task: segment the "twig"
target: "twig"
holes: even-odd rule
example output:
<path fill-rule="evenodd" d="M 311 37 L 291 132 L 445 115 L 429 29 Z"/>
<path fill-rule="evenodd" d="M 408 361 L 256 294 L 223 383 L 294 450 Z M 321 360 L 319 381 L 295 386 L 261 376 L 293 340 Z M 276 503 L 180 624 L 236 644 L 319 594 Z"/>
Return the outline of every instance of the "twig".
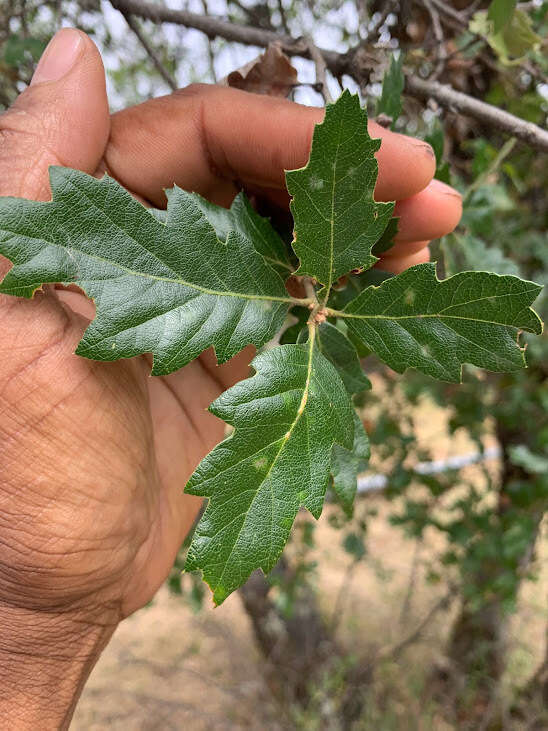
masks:
<path fill-rule="evenodd" d="M 317 89 L 323 97 L 325 105 L 333 102 L 327 83 L 326 69 L 327 69 L 326 63 L 322 53 L 317 47 L 311 37 L 307 35 L 306 39 L 310 56 L 314 63 L 316 84 Z"/>
<path fill-rule="evenodd" d="M 460 24 L 460 26 L 467 26 L 467 18 L 460 12 L 456 10 L 452 7 L 443 2 L 443 0 L 431 0 L 432 3 L 442 14 Z"/>
<path fill-rule="evenodd" d="M 420 549 L 422 545 L 422 540 L 418 538 L 416 539 L 414 548 L 411 567 L 409 577 L 407 588 L 400 611 L 398 623 L 401 628 L 409 619 L 413 594 L 415 589 L 420 553 Z"/>
<path fill-rule="evenodd" d="M 474 181 L 467 189 L 463 197 L 463 203 L 467 202 L 472 194 L 488 180 L 494 172 L 496 172 L 504 160 L 510 153 L 513 149 L 516 143 L 516 139 L 511 137 L 503 146 L 495 158 L 484 172 L 479 176 Z"/>
<path fill-rule="evenodd" d="M 405 92 L 412 96 L 425 99 L 433 98 L 442 106 L 473 118 L 494 128 L 499 129 L 515 137 L 537 149 L 548 152 L 548 132 L 535 124 L 528 122 L 505 111 L 456 90 L 449 86 L 433 81 L 425 81 L 415 76 L 407 75 L 406 80 Z"/>
<path fill-rule="evenodd" d="M 344 573 L 335 602 L 331 619 L 329 623 L 331 633 L 334 638 L 343 616 L 344 602 L 349 593 L 354 571 L 360 561 L 357 559 L 348 564 Z"/>
<path fill-rule="evenodd" d="M 209 64 L 210 74 L 213 82 L 216 83 L 217 79 L 214 62 L 214 56 L 211 44 L 212 44 L 212 38 L 208 37 L 207 40 L 207 47 Z M 201 2 L 205 15 L 208 16 L 209 14 L 209 10 L 207 0 L 202 0 Z"/>
<path fill-rule="evenodd" d="M 390 0 L 385 3 L 384 9 L 380 13 L 379 17 L 370 28 L 367 29 L 367 38 L 372 38 L 373 36 L 377 37 L 379 31 L 385 23 L 388 17 L 393 10 L 395 4 L 394 0 Z"/>
<path fill-rule="evenodd" d="M 172 90 L 175 91 L 178 87 L 177 83 L 170 74 L 157 56 L 154 50 L 149 44 L 147 40 L 139 28 L 138 24 L 129 12 L 119 9 L 129 27 L 137 38 L 151 60 L 157 71 Z"/>
<path fill-rule="evenodd" d="M 249 26 L 244 26 L 212 16 L 206 17 L 202 15 L 182 10 L 177 10 L 150 3 L 145 0 L 110 0 L 112 6 L 122 11 L 158 22 L 166 22 L 200 30 L 210 37 L 221 37 L 229 41 L 266 48 L 269 44 L 275 41 L 281 42 L 283 51 L 289 55 L 295 55 L 310 58 L 308 46 L 304 39 L 294 39 L 289 36 L 284 36 L 272 31 Z M 334 75 L 339 75 L 348 71 L 350 58 L 346 54 L 320 49 L 328 67 Z"/>
<path fill-rule="evenodd" d="M 284 8 L 283 4 L 283 0 L 277 0 L 277 5 L 278 11 L 280 15 L 282 26 L 284 31 L 288 36 L 290 33 Z"/>
<path fill-rule="evenodd" d="M 200 30 L 210 37 L 222 37 L 229 41 L 262 47 L 267 47 L 269 43 L 278 40 L 287 54 L 310 58 L 310 51 L 305 41 L 282 36 L 272 31 L 237 24 L 214 17 L 207 17 L 182 10 L 175 10 L 157 5 L 150 4 L 144 0 L 110 0 L 114 8 L 158 22 L 168 22 Z M 434 81 L 426 81 L 407 73 L 405 91 L 408 95 L 422 99 L 433 98 L 443 107 L 457 111 L 493 128 L 501 130 L 537 149 L 548 152 L 548 132 L 536 125 L 454 89 Z M 346 74 L 359 77 L 360 70 L 355 60 L 355 49 L 343 54 L 319 48 L 328 69 L 337 77 Z M 440 4 L 439 0 L 431 0 L 439 10 Z M 441 3 L 446 11 L 448 7 Z"/>
<path fill-rule="evenodd" d="M 421 0 L 430 16 L 434 37 L 436 41 L 436 67 L 433 73 L 430 77 L 430 80 L 437 80 L 444 71 L 447 58 L 447 50 L 445 44 L 445 38 L 439 15 L 431 0 Z"/>
<path fill-rule="evenodd" d="M 316 293 L 313 282 L 310 277 L 303 277 L 303 284 L 307 298 L 311 303 L 317 303 Z"/>
<path fill-rule="evenodd" d="M 406 636 L 403 640 L 379 652 L 375 659 L 384 661 L 389 659 L 394 660 L 398 658 L 405 649 L 416 641 L 420 637 L 424 630 L 430 623 L 434 616 L 440 611 L 448 609 L 456 592 L 453 586 L 429 611 L 422 620 L 411 633 Z"/>

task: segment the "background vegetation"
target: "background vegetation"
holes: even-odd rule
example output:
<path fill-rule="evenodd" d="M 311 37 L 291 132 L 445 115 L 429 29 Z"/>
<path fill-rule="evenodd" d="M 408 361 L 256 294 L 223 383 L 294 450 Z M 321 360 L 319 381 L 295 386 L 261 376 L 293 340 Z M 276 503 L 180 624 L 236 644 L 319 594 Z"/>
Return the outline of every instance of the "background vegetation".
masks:
<path fill-rule="evenodd" d="M 372 441 L 374 459 L 366 474 L 386 477 L 386 489 L 362 493 L 351 516 L 334 503 L 325 511 L 319 530 L 307 515 L 300 518 L 286 553 L 270 577 L 255 574 L 238 594 L 254 635 L 265 685 L 256 701 L 264 711 L 235 724 L 289 728 L 397 728 L 514 729 L 548 727 L 548 592 L 539 580 L 546 555 L 545 515 L 548 505 L 548 342 L 546 335 L 529 342 L 527 371 L 500 376 L 467 368 L 463 386 L 444 385 L 411 372 L 400 378 L 365 356 L 364 367 L 378 388 L 364 399 L 362 415 Z M 475 268 L 517 274 L 548 285 L 546 118 L 548 111 L 548 3 L 469 0 L 318 1 L 180 0 L 165 5 L 148 0 L 73 1 L 3 0 L 0 6 L 0 108 L 6 107 L 25 86 L 48 39 L 60 25 L 76 25 L 94 37 L 104 56 L 113 110 L 197 81 L 217 82 L 255 57 L 277 36 L 299 74 L 288 94 L 303 103 L 319 104 L 345 87 L 360 91 L 370 113 L 397 129 L 429 139 L 437 154 L 438 176 L 462 191 L 466 209 L 458 231 L 431 246 L 442 274 Z M 201 583 L 194 576 L 181 577 L 177 565 L 168 584 L 193 611 L 208 612 Z M 422 464 L 461 453 L 478 452 L 475 467 L 437 471 Z M 156 725 L 146 726 L 130 715 L 123 728 L 172 728 L 175 712 L 166 700 L 168 713 L 156 715 Z M 405 574 L 395 559 L 385 549 L 405 553 Z M 545 320 L 548 315 L 548 296 L 536 305 Z M 251 30 L 253 43 L 237 43 Z M 381 85 L 392 62 L 391 80 Z"/>

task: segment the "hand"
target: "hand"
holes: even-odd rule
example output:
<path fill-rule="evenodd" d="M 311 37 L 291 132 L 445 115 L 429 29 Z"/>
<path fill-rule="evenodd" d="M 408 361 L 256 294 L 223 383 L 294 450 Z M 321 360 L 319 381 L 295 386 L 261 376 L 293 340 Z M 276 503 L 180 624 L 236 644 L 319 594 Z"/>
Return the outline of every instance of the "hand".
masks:
<path fill-rule="evenodd" d="M 1 716 L 11 729 L 66 727 L 81 687 L 98 654 L 121 619 L 145 604 L 161 585 L 201 503 L 181 491 L 197 462 L 223 437 L 223 424 L 205 410 L 218 394 L 247 373 L 250 348 L 220 368 L 209 351 L 179 372 L 164 378 L 150 378 L 148 357 L 101 365 L 73 355 L 94 307 L 80 292 L 49 288 L 29 302 L 0 296 L 0 652 Z M 287 205 L 283 171 L 306 163 L 314 123 L 322 119 L 323 111 L 220 87 L 195 86 L 109 116 L 103 68 L 95 46 L 82 32 L 62 29 L 46 50 L 30 86 L 0 119 L 0 194 L 49 199 L 48 165 L 65 165 L 98 175 L 106 170 L 142 200 L 160 207 L 165 202 L 163 188 L 177 184 L 227 206 L 241 185 L 283 206 Z M 398 201 L 396 212 L 401 218 L 398 242 L 381 265 L 395 272 L 428 259 L 427 241 L 453 230 L 460 216 L 460 198 L 454 190 L 432 180 L 435 164 L 431 148 L 422 142 L 386 131 L 372 123 L 370 133 L 382 137 L 377 198 Z M 0 277 L 10 267 L 0 260 Z"/>

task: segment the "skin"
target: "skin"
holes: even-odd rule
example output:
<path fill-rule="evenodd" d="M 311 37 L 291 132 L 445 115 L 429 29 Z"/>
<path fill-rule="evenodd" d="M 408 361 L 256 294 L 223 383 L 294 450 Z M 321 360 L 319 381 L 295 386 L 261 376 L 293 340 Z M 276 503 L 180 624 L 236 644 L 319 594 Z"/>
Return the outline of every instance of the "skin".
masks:
<path fill-rule="evenodd" d="M 182 494 L 182 488 L 198 462 L 223 436 L 223 424 L 206 411 L 208 404 L 233 383 L 246 376 L 253 351 L 249 348 L 220 368 L 209 351 L 182 370 L 165 378 L 150 378 L 148 356 L 102 365 L 73 355 L 94 307 L 81 293 L 51 287 L 28 301 L 0 295 L 0 652 L 0 715 L 6 728 L 66 728 L 85 679 L 118 623 L 150 600 L 166 576 L 183 539 L 194 520 L 201 501 Z M 48 165 L 65 165 L 98 175 L 106 170 L 143 201 L 163 205 L 163 188 L 176 184 L 226 206 L 241 187 L 286 207 L 283 171 L 306 164 L 314 124 L 322 119 L 324 111 L 236 90 L 197 85 L 109 116 L 102 62 L 93 42 L 81 32 L 65 29 L 57 34 L 35 76 L 33 83 L 0 118 L 0 194 L 49 200 Z M 370 125 L 371 134 L 382 138 L 376 198 L 397 201 L 396 212 L 401 218 L 398 242 L 379 265 L 394 272 L 429 259 L 427 242 L 451 231 L 461 216 L 461 199 L 453 189 L 431 180 L 436 166 L 431 148 L 422 142 Z M 11 265 L 0 258 L 0 279 Z M 73 48 L 72 62 L 67 66 L 67 46 Z"/>

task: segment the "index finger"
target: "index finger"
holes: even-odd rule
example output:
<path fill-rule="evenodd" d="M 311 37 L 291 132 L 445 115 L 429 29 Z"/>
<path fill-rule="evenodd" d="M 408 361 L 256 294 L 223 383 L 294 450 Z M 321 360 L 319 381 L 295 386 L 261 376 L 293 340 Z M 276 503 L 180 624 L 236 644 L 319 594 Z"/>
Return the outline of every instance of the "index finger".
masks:
<path fill-rule="evenodd" d="M 268 97 L 220 86 L 193 85 L 185 89 L 144 103 L 113 115 L 110 136 L 105 155 L 105 163 L 110 173 L 126 187 L 159 206 L 165 202 L 163 189 L 175 183 L 184 189 L 195 191 L 219 204 L 229 205 L 240 184 L 269 189 L 285 189 L 284 170 L 302 167 L 307 162 L 314 126 L 323 119 L 324 109 L 304 106 L 283 99 Z M 434 175 L 435 159 L 431 146 L 419 140 L 391 132 L 370 121 L 369 133 L 383 140 L 378 154 L 379 174 L 375 194 L 376 200 L 398 200 L 410 197 L 424 189 Z"/>

